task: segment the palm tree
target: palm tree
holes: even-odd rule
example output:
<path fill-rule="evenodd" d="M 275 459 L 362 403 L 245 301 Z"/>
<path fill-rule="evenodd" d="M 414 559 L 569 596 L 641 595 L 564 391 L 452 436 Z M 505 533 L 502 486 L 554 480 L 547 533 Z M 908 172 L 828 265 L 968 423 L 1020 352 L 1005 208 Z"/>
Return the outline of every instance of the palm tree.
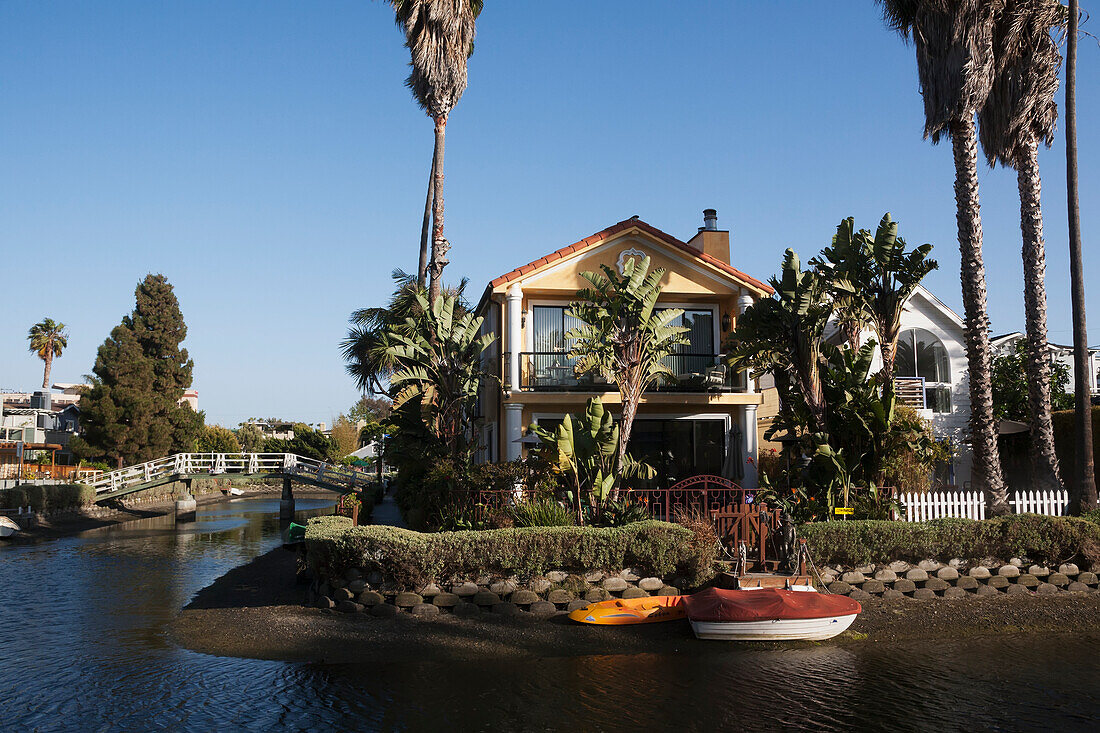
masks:
<path fill-rule="evenodd" d="M 663 361 L 688 341 L 683 336 L 689 329 L 671 324 L 683 315 L 683 309 L 657 309 L 656 304 L 662 289 L 660 282 L 666 271 L 661 268 L 650 269 L 650 256 L 641 260 L 631 259 L 626 262 L 621 275 L 608 265 L 600 266 L 604 273 L 584 272 L 580 275 L 592 285 L 577 292 L 578 300 L 571 303 L 568 314 L 584 324 L 565 333 L 565 338 L 574 341 L 568 357 L 576 359 L 576 373 L 594 372 L 617 385 L 621 396 L 622 410 L 615 475 L 621 477 L 628 464 L 627 447 L 643 390 L 663 377 L 674 378 L 674 374 Z"/>
<path fill-rule="evenodd" d="M 348 373 L 355 379 L 356 385 L 360 390 L 374 394 L 383 394 L 387 392 L 387 381 L 395 366 L 387 351 L 390 345 L 388 335 L 391 331 L 402 330 L 408 331 L 410 322 L 417 324 L 425 315 L 416 296 L 425 292 L 412 275 L 396 268 L 391 275 L 396 287 L 385 306 L 358 309 L 351 314 L 348 334 L 341 343 L 341 349 Z M 458 286 L 448 287 L 445 292 L 456 299 L 456 313 L 463 314 L 469 310 L 464 297 L 467 280 L 463 279 Z"/>
<path fill-rule="evenodd" d="M 1052 142 L 1057 116 L 1055 98 L 1061 57 L 1051 31 L 1064 22 L 1064 10 L 1057 0 L 1009 0 L 996 26 L 994 40 L 996 75 L 987 101 L 979 113 L 981 144 L 991 168 L 997 163 L 1017 169 L 1020 200 L 1027 356 L 1026 363 L 1029 410 L 1032 417 L 1032 442 L 1031 459 L 1035 480 L 1041 489 L 1058 490 L 1062 489 L 1051 415 L 1051 363 L 1048 345 L 1045 282 L 1045 258 L 1041 201 L 1041 181 L 1038 163 L 1038 145 L 1040 141 L 1049 147 Z"/>
<path fill-rule="evenodd" d="M 915 46 L 920 84 L 925 108 L 925 135 L 936 144 L 945 133 L 951 138 L 956 172 L 955 186 L 956 212 L 961 258 L 961 282 L 965 319 L 965 333 L 971 406 L 970 435 L 973 457 L 973 483 L 977 489 L 988 489 L 992 497 L 992 514 L 1007 514 L 1009 510 L 997 442 L 997 425 L 993 414 L 989 324 L 977 172 L 977 148 L 975 115 L 984 105 L 993 81 L 993 27 L 1004 6 L 1004 0 L 876 0 L 883 6 L 886 23 Z"/>
<path fill-rule="evenodd" d="M 905 305 L 925 276 L 939 266 L 935 260 L 928 258 L 933 245 L 925 244 L 907 252 L 905 240 L 897 235 L 898 225 L 887 212 L 882 218 L 873 237 L 868 230 L 854 231 L 854 220 L 851 216 L 840 223 L 831 245 L 822 251 L 822 259 L 810 260 L 819 269 L 829 272 L 829 288 L 839 314 L 854 313 L 873 325 L 877 335 L 882 362 L 879 380 L 883 387 L 883 402 L 889 404 L 894 394 L 894 373 L 901 320 Z M 848 338 L 853 352 L 858 350 L 858 344 Z"/>
<path fill-rule="evenodd" d="M 433 301 L 442 293 L 442 271 L 448 262 L 447 253 L 451 246 L 444 236 L 444 201 L 443 196 L 445 133 L 449 114 L 467 87 L 467 61 L 473 50 L 477 19 L 483 7 L 483 0 L 389 0 L 394 9 L 397 23 L 404 30 L 412 61 L 412 70 L 406 82 L 418 102 L 434 121 L 435 139 L 429 197 L 432 201 L 432 233 L 431 256 L 426 268 L 429 278 L 429 299 Z M 424 251 L 422 230 L 422 262 Z"/>
<path fill-rule="evenodd" d="M 50 382 L 50 375 L 54 357 L 60 357 L 64 348 L 67 347 L 67 336 L 65 324 L 56 322 L 49 318 L 45 319 L 31 327 L 28 332 L 29 350 L 37 354 L 44 362 L 44 374 L 42 387 L 48 390 Z"/>
<path fill-rule="evenodd" d="M 1078 0 L 1069 0 L 1069 24 L 1067 44 L 1066 99 L 1067 197 L 1070 251 L 1075 383 L 1076 486 L 1071 503 L 1071 509 L 1082 511 L 1097 507 L 1097 492 L 1093 451 L 1092 427 L 1087 372 L 1087 336 L 1079 202 L 1076 121 L 1076 70 L 1079 12 Z"/>

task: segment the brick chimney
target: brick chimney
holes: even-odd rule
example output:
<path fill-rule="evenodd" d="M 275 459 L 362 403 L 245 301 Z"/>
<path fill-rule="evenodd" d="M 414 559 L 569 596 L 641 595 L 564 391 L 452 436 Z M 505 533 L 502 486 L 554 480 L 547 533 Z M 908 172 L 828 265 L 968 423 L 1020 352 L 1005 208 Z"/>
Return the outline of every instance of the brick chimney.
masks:
<path fill-rule="evenodd" d="M 727 264 L 731 264 L 729 230 L 718 230 L 717 213 L 716 209 L 705 209 L 703 213 L 704 219 L 704 226 L 699 228 L 697 234 L 690 239 L 688 244 L 704 253 L 709 255 Z"/>

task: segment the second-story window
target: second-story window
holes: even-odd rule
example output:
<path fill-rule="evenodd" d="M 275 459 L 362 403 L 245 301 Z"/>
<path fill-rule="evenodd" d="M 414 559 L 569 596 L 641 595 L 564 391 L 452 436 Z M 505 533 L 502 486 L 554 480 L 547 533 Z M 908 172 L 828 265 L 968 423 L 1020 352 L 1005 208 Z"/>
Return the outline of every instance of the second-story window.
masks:
<path fill-rule="evenodd" d="M 537 353 L 566 353 L 572 345 L 572 339 L 565 339 L 565 334 L 572 329 L 582 324 L 580 320 L 567 314 L 567 306 L 535 306 L 532 308 L 533 350 Z"/>
<path fill-rule="evenodd" d="M 952 411 L 949 359 L 943 344 L 935 335 L 925 329 L 910 329 L 900 333 L 895 365 L 895 373 L 898 377 L 923 378 L 925 385 L 925 405 L 935 413 L 948 413 Z"/>

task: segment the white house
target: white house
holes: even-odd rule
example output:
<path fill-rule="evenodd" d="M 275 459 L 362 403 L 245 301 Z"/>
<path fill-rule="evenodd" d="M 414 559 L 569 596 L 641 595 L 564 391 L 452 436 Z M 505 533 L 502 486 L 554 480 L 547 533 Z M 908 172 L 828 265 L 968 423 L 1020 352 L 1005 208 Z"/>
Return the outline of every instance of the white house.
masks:
<path fill-rule="evenodd" d="M 1066 388 L 1072 392 L 1073 388 L 1075 371 L 1073 346 L 1048 343 L 1049 352 L 1052 359 L 1066 365 L 1069 371 L 1069 383 Z M 1088 351 L 1088 379 L 1089 393 L 1095 398 L 1100 395 L 1100 348 L 1090 347 Z M 991 346 L 996 354 L 1006 354 L 1014 350 L 1017 342 L 1025 338 L 1024 334 L 1019 331 L 991 338 Z"/>

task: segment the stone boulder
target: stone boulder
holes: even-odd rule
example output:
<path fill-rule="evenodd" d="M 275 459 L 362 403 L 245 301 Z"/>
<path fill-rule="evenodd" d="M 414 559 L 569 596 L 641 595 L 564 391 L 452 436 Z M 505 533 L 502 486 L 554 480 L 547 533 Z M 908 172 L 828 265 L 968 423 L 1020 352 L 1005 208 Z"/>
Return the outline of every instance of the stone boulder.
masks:
<path fill-rule="evenodd" d="M 905 594 L 898 590 L 892 588 L 888 588 L 883 592 L 881 597 L 886 600 L 895 600 L 905 598 Z"/>
<path fill-rule="evenodd" d="M 550 590 L 546 599 L 551 603 L 560 604 L 570 603 L 574 601 L 574 597 L 572 593 L 562 589 Z M 587 604 L 587 600 L 583 603 Z"/>
<path fill-rule="evenodd" d="M 478 591 L 472 598 L 472 602 L 478 606 L 492 606 L 501 602 L 500 597 L 495 593 L 491 591 Z"/>
<path fill-rule="evenodd" d="M 630 586 L 628 582 L 620 577 L 609 577 L 602 581 L 602 588 L 607 591 L 612 593 L 625 591 Z"/>
<path fill-rule="evenodd" d="M 362 593 L 367 588 L 367 583 L 361 579 L 356 579 L 349 582 L 347 586 L 347 590 L 354 594 Z"/>
<path fill-rule="evenodd" d="M 351 601 L 356 596 L 346 587 L 344 588 L 338 588 L 333 591 L 332 594 L 333 599 L 338 603 L 344 601 Z"/>
<path fill-rule="evenodd" d="M 980 597 L 1000 595 L 1000 591 L 989 585 L 979 585 L 975 592 L 975 595 Z"/>
<path fill-rule="evenodd" d="M 978 588 L 980 584 L 979 580 L 976 578 L 968 576 L 962 576 L 955 581 L 955 587 L 965 590 L 974 590 Z"/>
<path fill-rule="evenodd" d="M 987 586 L 997 589 L 1002 589 L 1006 588 L 1011 584 L 1009 578 L 999 575 L 991 576 L 987 581 Z"/>
<path fill-rule="evenodd" d="M 1025 562 L 1022 558 L 1014 557 L 1009 560 L 1009 564 L 1018 568 L 1025 566 Z"/>
<path fill-rule="evenodd" d="M 1000 567 L 997 572 L 999 576 L 1007 578 L 1014 578 L 1020 576 L 1020 567 L 1015 564 L 1008 564 Z"/>
<path fill-rule="evenodd" d="M 1089 585 L 1079 581 L 1074 581 L 1067 586 L 1067 590 L 1073 592 L 1086 592 L 1090 590 Z M 1056 588 L 1058 586 L 1053 586 Z"/>
<path fill-rule="evenodd" d="M 1038 578 L 1044 578 L 1049 576 L 1051 571 L 1047 567 L 1036 565 L 1031 565 L 1028 570 L 1028 574 L 1032 575 Z"/>
<path fill-rule="evenodd" d="M 556 614 L 558 609 L 554 604 L 547 601 L 540 600 L 532 604 L 529 610 L 534 616 L 547 617 Z"/>
<path fill-rule="evenodd" d="M 632 568 L 628 568 L 621 571 L 617 576 L 628 583 L 636 583 L 641 578 Z"/>
<path fill-rule="evenodd" d="M 1069 585 L 1070 580 L 1067 575 L 1059 572 L 1052 574 L 1047 578 L 1047 582 L 1059 587 L 1064 587 Z"/>
<path fill-rule="evenodd" d="M 509 598 L 511 602 L 521 606 L 526 605 L 530 605 L 541 600 L 537 593 L 527 590 L 515 590 Z"/>
<path fill-rule="evenodd" d="M 936 577 L 941 580 L 948 581 L 956 580 L 959 576 L 957 569 L 949 566 L 945 566 L 936 571 Z"/>
<path fill-rule="evenodd" d="M 424 601 L 423 597 L 418 594 L 409 592 L 404 592 L 396 594 L 394 601 L 394 605 L 400 608 L 410 608 L 413 606 L 423 603 Z"/>
<path fill-rule="evenodd" d="M 886 583 L 891 583 L 897 580 L 897 573 L 891 569 L 885 568 L 877 571 L 874 575 L 874 579 Z"/>
<path fill-rule="evenodd" d="M 928 580 L 928 572 L 922 568 L 913 568 L 906 572 L 906 579 L 915 582 L 922 582 Z"/>
<path fill-rule="evenodd" d="M 1043 582 L 1035 590 L 1036 595 L 1054 595 L 1059 593 L 1060 591 L 1058 587 L 1052 584 Z"/>
<path fill-rule="evenodd" d="M 854 567 L 854 571 L 866 575 L 871 575 L 874 571 L 874 565 L 862 565 L 855 568 Z"/>
<path fill-rule="evenodd" d="M 463 598 L 467 598 L 473 596 L 478 593 L 480 589 L 477 584 L 468 581 L 452 587 L 452 593 Z"/>
<path fill-rule="evenodd" d="M 979 565 L 970 568 L 966 571 L 968 576 L 977 579 L 988 579 L 991 575 L 989 568 Z"/>
<path fill-rule="evenodd" d="M 492 605 L 491 609 L 494 614 L 505 616 L 515 616 L 523 613 L 517 604 L 509 602 L 501 602 Z"/>
<path fill-rule="evenodd" d="M 902 574 L 911 569 L 911 565 L 907 562 L 903 561 L 893 561 L 886 568 L 897 574 Z"/>
<path fill-rule="evenodd" d="M 327 596 L 320 595 L 314 604 L 315 607 L 321 609 L 333 609 L 337 603 Z"/>
<path fill-rule="evenodd" d="M 552 583 L 559 584 L 564 583 L 568 576 L 566 572 L 558 570 L 559 571 L 551 571 L 546 574 L 546 579 Z"/>
<path fill-rule="evenodd" d="M 1005 589 L 1006 594 L 1011 595 L 1023 595 L 1030 594 L 1030 590 L 1026 586 L 1015 583 L 1013 584 L 1009 584 Z"/>
<path fill-rule="evenodd" d="M 678 587 L 669 585 L 667 585 L 658 590 L 657 595 L 660 596 L 674 596 L 681 595 L 681 592 Z"/>
<path fill-rule="evenodd" d="M 631 586 L 624 590 L 621 595 L 621 598 L 626 599 L 633 599 L 649 597 L 648 593 L 640 588 Z"/>
<path fill-rule="evenodd" d="M 1077 578 L 1078 582 L 1088 585 L 1098 585 L 1098 577 L 1095 573 L 1086 571 L 1079 574 Z"/>
<path fill-rule="evenodd" d="M 854 600 L 862 603 L 873 599 L 873 596 L 869 593 L 859 588 L 855 588 L 849 595 L 849 597 Z"/>
<path fill-rule="evenodd" d="M 902 578 L 893 583 L 893 588 L 898 591 L 904 593 L 912 593 L 916 588 L 915 582 L 906 578 Z"/>
<path fill-rule="evenodd" d="M 653 577 L 646 577 L 638 581 L 638 587 L 643 590 L 649 592 L 654 592 L 660 589 L 665 584 L 659 578 Z"/>
<path fill-rule="evenodd" d="M 585 599 L 590 603 L 600 602 L 611 599 L 610 593 L 606 590 L 600 587 L 596 587 L 590 589 L 585 595 Z"/>
<path fill-rule="evenodd" d="M 366 606 L 373 606 L 381 603 L 385 603 L 385 599 L 383 595 L 375 591 L 368 590 L 361 593 L 358 598 L 358 602 Z"/>
<path fill-rule="evenodd" d="M 879 580 L 867 580 L 861 585 L 861 589 L 866 592 L 872 594 L 876 594 L 883 593 L 886 588 L 885 584 Z"/>
<path fill-rule="evenodd" d="M 393 605 L 386 603 L 378 604 L 370 608 L 370 615 L 381 618 L 391 618 L 397 616 L 401 610 Z"/>
<path fill-rule="evenodd" d="M 441 593 L 442 591 L 440 587 L 434 583 L 430 583 L 420 590 L 420 595 L 425 598 L 429 599 Z"/>
<path fill-rule="evenodd" d="M 586 608 L 589 604 L 586 600 L 574 600 L 569 602 L 566 609 L 568 613 L 582 608 Z"/>
<path fill-rule="evenodd" d="M 1068 576 L 1075 576 L 1079 574 L 1079 570 L 1078 565 L 1071 563 L 1060 564 L 1058 571 L 1061 574 Z"/>
<path fill-rule="evenodd" d="M 930 573 L 935 571 L 943 567 L 943 564 L 938 561 L 931 559 L 927 559 L 919 562 L 917 567 L 920 569 Z"/>
<path fill-rule="evenodd" d="M 829 591 L 832 593 L 840 595 L 848 595 L 852 589 L 851 585 L 842 581 L 834 581 L 827 586 Z"/>
<path fill-rule="evenodd" d="M 432 616 L 437 616 L 441 613 L 441 609 L 436 605 L 428 603 L 421 603 L 411 607 L 410 612 L 415 616 L 425 617 Z"/>
<path fill-rule="evenodd" d="M 494 582 L 489 585 L 489 591 L 501 597 L 507 596 L 517 590 L 518 585 L 515 581 L 509 580 L 503 580 Z"/>
<path fill-rule="evenodd" d="M 926 588 L 917 588 L 913 593 L 912 598 L 919 600 L 926 600 L 935 599 L 936 595 L 933 590 Z"/>
<path fill-rule="evenodd" d="M 867 579 L 863 572 L 855 571 L 845 572 L 841 577 L 841 581 L 850 585 L 858 585 L 864 583 Z"/>
<path fill-rule="evenodd" d="M 437 606 L 443 608 L 452 608 L 456 606 L 462 601 L 461 597 L 456 594 L 450 593 L 441 593 L 432 597 L 432 603 Z"/>
<path fill-rule="evenodd" d="M 944 592 L 943 597 L 946 599 L 954 599 L 965 598 L 969 595 L 966 590 L 956 587 L 948 587 Z"/>
<path fill-rule="evenodd" d="M 584 574 L 583 577 L 584 580 L 589 583 L 599 583 L 604 577 L 604 573 L 600 571 L 591 571 Z"/>
<path fill-rule="evenodd" d="M 474 603 L 463 601 L 454 607 L 453 612 L 455 616 L 467 618 L 477 616 L 481 613 L 480 607 Z"/>
<path fill-rule="evenodd" d="M 547 578 L 533 578 L 527 585 L 528 589 L 537 594 L 545 594 L 551 590 L 553 583 Z"/>
<path fill-rule="evenodd" d="M 923 588 L 934 591 L 944 591 L 951 586 L 948 582 L 937 577 L 932 577 L 923 583 Z"/>
<path fill-rule="evenodd" d="M 1016 584 L 1029 588 L 1034 588 L 1038 586 L 1040 582 L 1038 578 L 1030 574 L 1022 574 L 1016 578 Z"/>

